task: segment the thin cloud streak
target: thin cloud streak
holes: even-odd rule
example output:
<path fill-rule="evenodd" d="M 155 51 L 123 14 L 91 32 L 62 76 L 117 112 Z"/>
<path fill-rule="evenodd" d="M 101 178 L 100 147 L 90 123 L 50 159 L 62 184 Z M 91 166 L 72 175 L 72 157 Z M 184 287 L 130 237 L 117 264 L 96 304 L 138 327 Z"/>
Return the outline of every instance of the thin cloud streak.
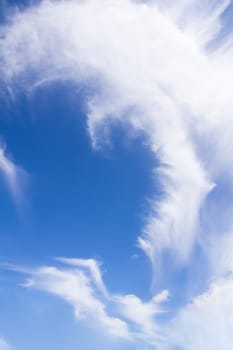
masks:
<path fill-rule="evenodd" d="M 3 177 L 12 196 L 17 206 L 19 206 L 23 199 L 23 189 L 25 181 L 27 177 L 26 173 L 22 168 L 18 166 L 7 156 L 5 147 L 0 147 L 0 172 Z"/>
<path fill-rule="evenodd" d="M 79 259 L 61 258 L 57 258 L 56 260 L 68 265 L 75 266 L 89 270 L 90 276 L 93 281 L 98 289 L 102 292 L 105 297 L 108 297 L 108 292 L 103 282 L 101 271 L 99 265 L 99 264 L 96 260 L 92 259 Z"/>

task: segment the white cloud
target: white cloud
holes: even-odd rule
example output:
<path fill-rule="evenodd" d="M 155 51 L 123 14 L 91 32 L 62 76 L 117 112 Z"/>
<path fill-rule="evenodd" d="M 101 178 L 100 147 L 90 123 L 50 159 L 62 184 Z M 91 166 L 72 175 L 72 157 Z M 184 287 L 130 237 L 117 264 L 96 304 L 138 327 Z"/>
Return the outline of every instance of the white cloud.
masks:
<path fill-rule="evenodd" d="M 221 1 L 215 0 L 203 0 L 202 2 L 199 0 L 192 0 L 188 2 L 185 0 L 178 0 L 175 2 L 171 2 L 168 0 L 158 0 L 156 2 L 164 13 L 170 17 L 179 27 L 190 33 L 193 37 L 193 39 L 198 41 L 202 45 L 206 43 L 211 39 L 215 37 L 222 28 L 220 17 L 226 9 L 230 4 L 230 0 L 225 0 Z"/>
<path fill-rule="evenodd" d="M 10 350 L 11 348 L 9 345 L 4 339 L 0 338 L 0 350 Z"/>
<path fill-rule="evenodd" d="M 165 349 L 170 349 L 176 346 L 180 349 L 194 350 L 198 349 L 203 350 L 213 350 L 221 349 L 228 350 L 232 349 L 232 338 L 233 316 L 233 280 L 232 275 L 228 277 L 222 278 L 213 283 L 209 290 L 198 297 L 183 310 L 180 313 L 171 323 L 167 335 L 168 342 L 166 345 Z"/>
<path fill-rule="evenodd" d="M 33 270 L 21 269 L 11 267 L 11 269 L 27 273 L 31 277 L 22 285 L 25 287 L 37 289 L 50 293 L 63 299 L 73 307 L 77 319 L 85 322 L 92 327 L 101 328 L 107 333 L 113 336 L 122 338 L 128 340 L 130 340 L 127 324 L 119 318 L 113 316 L 109 316 L 106 310 L 107 299 L 101 294 L 106 291 L 106 289 L 103 284 L 101 278 L 101 283 L 95 276 L 101 276 L 101 273 L 98 267 L 98 263 L 91 259 L 87 260 L 81 259 L 61 259 L 59 260 L 69 264 L 74 264 L 76 267 L 68 268 L 67 266 L 60 268 L 52 266 L 44 267 Z M 90 274 L 82 267 L 91 269 L 94 267 L 95 272 Z"/>
<path fill-rule="evenodd" d="M 22 199 L 23 195 L 22 191 L 23 183 L 25 179 L 26 175 L 26 172 L 21 168 L 14 163 L 6 154 L 6 152 L 5 147 L 0 147 L 0 172 L 3 176 L 9 189 L 17 205 Z"/>
<path fill-rule="evenodd" d="M 8 84 L 16 81 L 29 88 L 56 79 L 70 79 L 78 83 L 92 81 L 93 77 L 99 81 L 98 88 L 94 95 L 89 97 L 89 106 L 88 125 L 93 144 L 97 144 L 99 126 L 114 119 L 126 120 L 134 128 L 147 133 L 151 148 L 161 161 L 160 170 L 155 173 L 155 181 L 161 176 L 165 194 L 164 198 L 160 203 L 154 202 L 152 214 L 144 231 L 144 235 L 139 240 L 141 246 L 154 262 L 157 255 L 166 248 L 171 249 L 179 261 L 187 260 L 195 240 L 199 210 L 212 186 L 205 165 L 206 159 L 199 159 L 190 126 L 194 125 L 197 134 L 202 136 L 203 131 L 209 135 L 209 124 L 221 108 L 221 112 L 215 119 L 219 120 L 225 103 L 219 93 L 220 87 L 226 77 L 217 58 L 213 59 L 205 54 L 195 38 L 188 32 L 182 31 L 171 18 L 160 12 L 155 4 L 146 5 L 128 1 L 106 1 L 91 0 L 59 2 L 46 1 L 37 6 L 15 16 L 10 24 L 2 30 L 1 49 L 2 75 Z"/>
<path fill-rule="evenodd" d="M 132 323 L 137 326 L 137 332 L 143 336 L 143 337 L 152 338 L 153 342 L 159 334 L 159 327 L 155 320 L 158 315 L 163 312 L 161 305 L 162 302 L 166 301 L 169 295 L 168 291 L 164 290 L 161 294 L 155 296 L 148 302 L 142 302 L 137 296 L 133 295 L 119 296 L 115 297 L 116 303 L 117 301 L 119 311 L 126 319 Z M 149 338 L 147 342 L 150 342 Z"/>
<path fill-rule="evenodd" d="M 85 1 L 45 1 L 13 17 L 8 25 L 1 29 L 0 47 L 1 75 L 6 84 L 17 85 L 31 91 L 39 85 L 59 79 L 71 80 L 77 83 L 92 84 L 95 80 L 95 90 L 87 97 L 88 111 L 88 127 L 93 144 L 96 148 L 103 137 L 103 129 L 111 126 L 112 120 L 124 122 L 147 135 L 150 148 L 160 163 L 160 167 L 154 170 L 154 182 L 160 181 L 164 192 L 161 200 L 152 200 L 152 208 L 139 243 L 155 266 L 163 252 L 169 250 L 175 261 L 187 263 L 200 234 L 209 235 L 208 231 L 200 230 L 200 212 L 210 191 L 224 180 L 228 191 L 232 192 L 233 179 L 232 170 L 233 130 L 232 126 L 233 106 L 232 92 L 233 88 L 233 54 L 232 37 L 214 51 L 204 49 L 205 45 L 214 40 L 221 29 L 221 15 L 228 5 L 229 1 L 191 1 L 188 6 L 186 1 L 154 1 L 144 4 L 127 0 L 89 0 Z M 231 295 L 232 278 L 225 278 L 217 281 L 210 290 L 198 297 L 159 332 L 168 340 L 160 345 L 161 349 L 171 349 L 174 344 L 185 349 L 230 349 L 230 330 L 232 326 L 231 311 L 233 303 Z M 104 307 L 110 297 L 102 280 L 98 265 L 94 260 L 67 260 L 60 261 L 73 265 L 73 269 L 44 268 L 34 271 L 29 285 L 62 297 L 74 307 L 77 317 L 92 318 L 98 313 L 100 324 L 112 332 L 128 337 L 126 324 L 120 319 L 109 316 Z M 159 328 L 154 318 L 160 309 L 156 301 L 144 302 L 132 295 L 115 298 L 122 314 L 129 322 L 136 323 L 145 334 Z M 213 246 L 226 247 L 232 240 L 231 226 L 223 238 L 219 233 L 210 238 Z M 208 249 L 207 240 L 203 239 L 204 251 L 215 267 L 211 267 L 213 272 L 218 264 L 217 249 Z M 232 253 L 229 248 L 227 259 L 222 262 L 221 275 L 228 271 L 228 264 L 232 262 Z M 206 221 L 216 221 L 216 217 L 209 217 Z"/>
<path fill-rule="evenodd" d="M 102 275 L 100 269 L 99 264 L 96 260 L 92 259 L 85 259 L 57 258 L 57 260 L 69 265 L 77 266 L 79 268 L 85 268 L 89 270 L 91 279 L 92 279 L 96 286 L 103 294 L 106 298 L 108 296 L 108 292 L 104 284 L 102 279 Z"/>
<path fill-rule="evenodd" d="M 233 310 L 233 279 L 231 269 L 226 277 L 219 278 L 211 284 L 207 291 L 196 297 L 185 306 L 179 310 L 175 316 L 169 317 L 163 323 L 159 322 L 159 316 L 167 312 L 170 300 L 169 292 L 165 290 L 155 296 L 149 301 L 145 302 L 135 295 L 116 295 L 108 293 L 108 298 L 103 297 L 101 289 L 96 285 L 95 276 L 87 273 L 86 268 L 90 263 L 99 266 L 94 259 L 59 259 L 66 264 L 61 267 L 48 266 L 35 269 L 28 269 L 8 267 L 19 272 L 29 274 L 29 278 L 23 286 L 29 288 L 37 289 L 60 297 L 73 307 L 76 318 L 92 327 L 99 327 L 112 336 L 135 342 L 143 347 L 147 346 L 152 349 L 168 350 L 177 348 L 187 350 L 206 350 L 231 349 L 232 345 Z M 69 268 L 70 263 L 75 266 Z M 100 275 L 101 271 L 97 268 Z"/>
<path fill-rule="evenodd" d="M 150 301 L 144 302 L 135 295 L 116 295 L 109 293 L 102 279 L 102 275 L 98 262 L 93 259 L 77 259 L 59 258 L 58 261 L 63 265 L 59 267 L 53 266 L 46 266 L 34 269 L 17 267 L 12 265 L 6 265 L 6 268 L 21 273 L 28 275 L 29 277 L 22 285 L 22 287 L 35 289 L 43 291 L 59 297 L 71 305 L 74 310 L 76 318 L 80 321 L 91 327 L 98 328 L 111 336 L 121 338 L 124 340 L 144 345 L 153 346 L 158 344 L 162 336 L 161 330 L 155 318 L 165 311 L 160 304 L 167 302 L 169 296 L 169 292 L 165 290 L 159 294 L 154 296 Z M 96 276 L 100 276 L 101 283 L 96 281 Z M 94 273 L 90 272 L 94 265 Z"/>

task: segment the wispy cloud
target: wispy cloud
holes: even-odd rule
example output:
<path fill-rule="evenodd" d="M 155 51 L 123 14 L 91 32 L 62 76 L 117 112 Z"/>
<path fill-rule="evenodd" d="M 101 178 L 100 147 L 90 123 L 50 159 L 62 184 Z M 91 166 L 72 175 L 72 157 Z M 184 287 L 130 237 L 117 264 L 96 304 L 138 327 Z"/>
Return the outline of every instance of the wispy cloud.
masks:
<path fill-rule="evenodd" d="M 160 328 L 158 323 L 156 319 L 163 311 L 160 303 L 167 301 L 169 295 L 168 291 L 165 290 L 159 294 L 155 296 L 148 302 L 144 302 L 139 298 L 135 295 L 116 296 L 115 300 L 117 304 L 118 310 L 123 317 L 130 322 L 134 330 L 136 337 L 144 339 L 146 338 L 148 343 L 157 343 L 161 336 Z"/>
<path fill-rule="evenodd" d="M 181 1 L 175 6 L 160 2 L 156 3 L 142 4 L 129 1 L 105 1 L 91 0 L 82 2 L 77 1 L 61 2 L 47 1 L 14 16 L 9 24 L 2 29 L 1 50 L 2 76 L 8 84 L 15 80 L 25 88 L 36 88 L 38 83 L 56 79 L 70 79 L 79 84 L 94 78 L 99 80 L 98 89 L 88 99 L 89 110 L 88 121 L 90 134 L 95 145 L 99 142 L 99 126 L 114 119 L 126 120 L 134 128 L 147 134 L 152 151 L 160 158 L 161 167 L 155 171 L 155 181 L 160 180 L 164 190 L 164 198 L 159 202 L 154 200 L 151 213 L 139 243 L 155 265 L 159 255 L 166 249 L 170 249 L 180 263 L 188 260 L 197 236 L 199 221 L 199 211 L 223 166 L 229 169 L 227 160 L 223 165 L 227 150 L 231 149 L 231 128 L 225 128 L 231 121 L 232 100 L 230 94 L 232 82 L 231 48 L 206 54 L 203 44 L 213 40 L 221 28 L 220 14 L 227 8 L 228 2 L 205 2 L 201 5 L 199 1 L 190 2 L 189 6 Z M 211 146 L 212 155 L 203 152 L 202 138 Z M 226 148 L 219 140 L 219 133 L 224 133 Z M 184 14 L 188 16 L 189 20 L 186 24 Z M 196 15 L 201 8 L 201 16 Z"/>
<path fill-rule="evenodd" d="M 219 45 L 217 40 L 223 25 L 221 17 L 230 2 L 213 0 L 209 1 L 150 1 L 142 3 L 128 0 L 88 0 L 84 1 L 44 1 L 12 17 L 8 24 L 1 28 L 0 43 L 1 79 L 7 84 L 20 86 L 25 89 L 32 90 L 46 82 L 58 79 L 69 79 L 78 84 L 88 84 L 94 80 L 98 83 L 87 98 L 88 112 L 88 127 L 93 146 L 97 147 L 103 138 L 102 126 L 111 127 L 112 120 L 130 124 L 133 130 L 141 131 L 147 136 L 149 145 L 156 158 L 160 160 L 160 166 L 153 171 L 154 182 L 160 181 L 163 194 L 159 200 L 152 198 L 151 211 L 138 243 L 149 257 L 155 270 L 163 253 L 169 253 L 170 261 L 179 265 L 192 264 L 190 259 L 195 248 L 201 250 L 210 266 L 208 282 L 214 276 L 218 264 L 217 247 L 226 247 L 232 240 L 232 221 L 226 231 L 214 234 L 206 228 L 211 221 L 213 227 L 219 218 L 211 216 L 200 222 L 203 207 L 210 205 L 218 208 L 219 203 L 215 196 L 209 196 L 210 192 L 223 183 L 228 194 L 233 195 L 232 157 L 233 143 L 232 117 L 233 113 L 233 56 L 232 35 Z M 110 296 L 103 282 L 98 263 L 93 260 L 59 260 L 72 266 L 62 270 L 57 267 L 44 267 L 33 272 L 28 286 L 40 289 L 62 297 L 74 307 L 77 317 L 92 318 L 98 313 L 100 323 L 111 332 L 127 337 L 129 324 L 135 323 L 145 335 L 158 328 L 167 343 L 160 345 L 162 350 L 176 345 L 188 349 L 198 349 L 219 348 L 230 349 L 230 336 L 228 330 L 232 323 L 230 313 L 233 303 L 231 296 L 232 277 L 220 279 L 180 312 L 174 320 L 161 330 L 154 318 L 160 308 L 155 299 L 145 303 L 136 296 L 123 296 L 116 299 L 124 320 L 107 315 L 105 304 Z M 12 164 L 1 150 L 0 163 L 11 187 L 15 188 Z M 222 264 L 221 275 L 228 273 L 232 254 L 229 248 L 227 257 Z M 215 327 L 218 313 L 221 317 L 223 329 L 212 336 L 210 326 Z M 191 340 L 192 329 L 196 329 L 196 341 Z M 223 290 L 227 298 L 222 297 Z"/>
<path fill-rule="evenodd" d="M 99 264 L 96 260 L 92 259 L 80 259 L 62 258 L 57 258 L 57 260 L 64 263 L 65 264 L 78 267 L 79 268 L 83 268 L 87 270 L 90 274 L 90 278 L 92 279 L 96 286 L 103 294 L 106 298 L 108 296 L 108 292 L 104 284 L 102 279 L 102 275 L 100 269 Z"/>
<path fill-rule="evenodd" d="M 4 339 L 0 338 L 0 350 L 9 350 L 12 348 L 10 346 Z"/>
<path fill-rule="evenodd" d="M 0 172 L 3 177 L 12 196 L 16 204 L 19 205 L 23 198 L 23 189 L 25 182 L 25 180 L 27 176 L 25 171 L 20 167 L 13 162 L 6 153 L 6 147 L 1 146 L 0 149 Z"/>
<path fill-rule="evenodd" d="M 106 297 L 106 289 L 102 281 L 101 273 L 98 267 L 98 263 L 94 260 L 74 259 L 60 259 L 59 260 L 66 264 L 66 265 L 61 268 L 53 266 L 47 266 L 32 270 L 11 267 L 12 269 L 27 273 L 31 276 L 24 284 L 25 287 L 37 289 L 50 293 L 63 299 L 73 307 L 77 319 L 85 322 L 92 327 L 99 328 L 113 336 L 122 338 L 128 340 L 131 338 L 126 323 L 120 319 L 114 316 L 109 316 L 106 310 L 106 306 L 108 301 Z M 68 267 L 67 264 L 76 266 L 74 267 Z"/>
<path fill-rule="evenodd" d="M 90 327 L 97 328 L 110 336 L 120 338 L 126 341 L 138 343 L 145 342 L 149 345 L 157 344 L 162 335 L 156 317 L 166 310 L 160 306 L 167 301 L 169 294 L 166 290 L 155 296 L 148 302 L 144 302 L 135 295 L 116 295 L 108 291 L 102 279 L 102 274 L 98 262 L 93 259 L 77 259 L 59 258 L 60 266 L 53 265 L 36 268 L 24 268 L 11 265 L 5 265 L 4 267 L 28 276 L 27 280 L 22 284 L 22 287 L 35 289 L 46 292 L 63 299 L 72 306 L 76 318 Z M 90 272 L 94 268 L 94 272 Z"/>
<path fill-rule="evenodd" d="M 187 307 L 183 309 L 177 317 L 170 323 L 167 335 L 167 343 L 165 349 L 170 349 L 176 346 L 182 349 L 192 350 L 197 349 L 204 349 L 208 350 L 215 349 L 224 349 L 229 350 L 232 348 L 233 306 L 233 279 L 231 274 L 229 277 L 221 278 L 214 282 L 206 293 L 204 293 L 193 300 Z"/>
<path fill-rule="evenodd" d="M 167 350 L 177 348 L 190 350 L 199 349 L 231 349 L 232 344 L 233 310 L 233 279 L 231 269 L 227 276 L 218 279 L 210 285 L 207 291 L 192 300 L 174 316 L 169 318 L 164 322 L 159 322 L 159 317 L 168 311 L 169 303 L 172 298 L 166 289 L 145 303 L 135 295 L 116 295 L 108 292 L 108 298 L 104 297 L 100 288 L 96 285 L 95 276 L 87 273 L 86 268 L 91 261 L 98 266 L 98 262 L 92 259 L 59 259 L 65 263 L 61 267 L 51 266 L 46 266 L 34 269 L 7 267 L 30 276 L 22 286 L 43 291 L 61 298 L 73 307 L 76 318 L 92 327 L 97 327 L 112 336 L 122 338 L 128 341 L 146 345 L 156 349 Z M 75 263 L 75 267 L 70 267 L 74 261 L 82 261 L 81 265 Z M 98 267 L 98 275 L 102 274 Z"/>

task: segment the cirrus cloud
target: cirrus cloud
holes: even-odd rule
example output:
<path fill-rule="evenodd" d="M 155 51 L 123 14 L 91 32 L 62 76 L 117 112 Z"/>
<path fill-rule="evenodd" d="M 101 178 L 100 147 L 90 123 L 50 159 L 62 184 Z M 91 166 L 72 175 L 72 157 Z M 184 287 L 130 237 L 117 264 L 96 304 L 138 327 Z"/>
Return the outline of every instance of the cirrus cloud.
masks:
<path fill-rule="evenodd" d="M 229 73 L 222 61 L 231 55 L 220 51 L 212 55 L 207 54 L 195 36 L 186 28 L 182 30 L 170 16 L 161 11 L 156 3 L 148 5 L 126 1 L 104 1 L 90 0 L 82 2 L 76 1 L 60 2 L 46 1 L 15 15 L 8 24 L 2 28 L 0 45 L 1 49 L 1 74 L 6 84 L 17 84 L 31 90 L 44 83 L 59 79 L 70 79 L 78 84 L 98 80 L 98 86 L 88 98 L 88 126 L 93 145 L 98 145 L 100 125 L 111 125 L 111 120 L 120 120 L 131 124 L 132 128 L 142 131 L 147 135 L 151 149 L 160 160 L 161 166 L 155 173 L 155 182 L 160 178 L 164 189 L 164 198 L 159 202 L 155 201 L 152 207 L 152 212 L 139 243 L 154 264 L 164 249 L 171 249 L 178 261 L 187 261 L 196 239 L 199 211 L 215 180 L 215 174 L 207 172 L 207 166 L 218 172 L 218 160 L 199 156 L 201 143 L 196 140 L 203 137 L 217 144 L 213 147 L 221 153 L 222 144 L 216 141 L 224 114 L 224 123 L 229 123 L 229 113 L 224 112 L 232 107 L 232 100 L 228 94 L 221 94 L 222 85 L 231 84 Z M 216 8 L 211 23 L 220 26 L 219 16 L 228 4 L 224 2 Z M 216 33 L 205 29 L 209 34 L 210 41 Z M 189 22 L 196 26 L 195 16 Z"/>
<path fill-rule="evenodd" d="M 15 88 L 22 88 L 31 93 L 38 87 L 60 79 L 92 86 L 86 99 L 88 129 L 93 146 L 98 148 L 104 137 L 103 130 L 111 127 L 112 122 L 118 121 L 146 135 L 149 146 L 160 165 L 153 170 L 154 182 L 160 182 L 162 189 L 160 199 L 151 194 L 151 208 L 138 243 L 150 259 L 156 272 L 162 256 L 168 254 L 173 265 L 191 267 L 195 251 L 205 255 L 205 261 L 209 266 L 206 291 L 192 292 L 192 303 L 185 306 L 162 328 L 156 318 L 161 310 L 158 296 L 145 303 L 135 295 L 115 296 L 108 292 L 103 282 L 98 263 L 91 259 L 59 259 L 63 263 L 71 265 L 71 269 L 62 270 L 56 267 L 43 267 L 33 272 L 28 286 L 40 289 L 61 297 L 73 306 L 77 317 L 93 317 L 98 310 L 100 323 L 112 333 L 129 337 L 143 338 L 152 346 L 164 349 L 176 346 L 186 349 L 230 348 L 230 331 L 232 321 L 229 312 L 233 305 L 231 296 L 232 278 L 228 276 L 232 254 L 229 248 L 216 282 L 210 282 L 218 269 L 217 248 L 225 249 L 228 243 L 232 241 L 231 222 L 228 229 L 217 233 L 215 229 L 208 230 L 210 223 L 214 228 L 220 218 L 211 216 L 200 218 L 204 208 L 214 207 L 216 212 L 220 211 L 223 221 L 227 210 L 232 211 L 229 203 L 220 208 L 217 196 L 209 195 L 223 183 L 229 197 L 233 195 L 232 157 L 233 143 L 233 101 L 232 97 L 233 81 L 233 48 L 231 35 L 219 44 L 218 37 L 222 32 L 222 16 L 229 5 L 230 1 L 194 1 L 186 2 L 181 0 L 176 2 L 160 1 L 137 2 L 128 0 L 97 0 L 71 1 L 45 1 L 15 14 L 1 29 L 0 42 L 1 82 Z M 108 315 L 105 305 L 110 302 L 117 303 L 118 317 Z M 2 152 L 2 169 L 9 173 L 9 164 Z M 218 314 L 221 320 L 220 330 L 212 337 L 211 333 L 218 323 Z M 195 342 L 190 341 L 193 330 L 197 333 Z M 73 294 L 75 288 L 79 293 Z"/>

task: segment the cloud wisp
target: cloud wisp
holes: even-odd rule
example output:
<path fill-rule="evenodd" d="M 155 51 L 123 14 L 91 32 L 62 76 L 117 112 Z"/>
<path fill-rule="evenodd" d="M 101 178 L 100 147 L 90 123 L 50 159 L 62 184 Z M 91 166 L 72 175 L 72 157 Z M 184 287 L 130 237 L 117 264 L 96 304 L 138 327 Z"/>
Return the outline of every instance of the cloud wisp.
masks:
<path fill-rule="evenodd" d="M 225 142 L 231 144 L 230 128 L 223 130 L 231 121 L 232 100 L 229 92 L 231 84 L 231 47 L 207 53 L 202 44 L 213 40 L 221 28 L 220 15 L 228 5 L 227 1 L 203 5 L 202 18 L 195 15 L 201 2 L 193 0 L 188 7 L 181 0 L 175 8 L 159 3 L 142 4 L 129 1 L 106 1 L 90 0 L 85 2 L 76 1 L 60 2 L 46 1 L 14 16 L 1 30 L 1 75 L 6 84 L 14 84 L 30 90 L 41 84 L 59 79 L 72 80 L 78 84 L 90 82 L 94 79 L 99 81 L 98 88 L 88 99 L 88 123 L 90 135 L 94 145 L 98 145 L 100 125 L 111 125 L 112 120 L 124 120 L 134 128 L 142 131 L 147 135 L 151 149 L 160 160 L 161 167 L 155 171 L 155 181 L 160 180 L 164 190 L 164 197 L 160 202 L 155 200 L 143 234 L 139 239 L 140 244 L 155 266 L 161 253 L 165 250 L 171 250 L 178 263 L 187 261 L 197 238 L 199 211 L 223 167 L 229 172 L 225 146 L 219 142 L 219 133 L 224 132 Z M 212 154 L 203 151 L 202 139 L 212 147 Z M 185 12 L 189 17 L 188 24 L 181 22 Z M 212 16 L 206 21 L 211 10 Z"/>
<path fill-rule="evenodd" d="M 109 292 L 103 281 L 99 263 L 93 259 L 80 259 L 60 258 L 56 259 L 61 266 L 44 266 L 37 268 L 22 268 L 10 265 L 4 266 L 11 270 L 28 275 L 27 280 L 21 285 L 24 287 L 38 290 L 49 293 L 62 299 L 67 303 L 72 306 L 76 319 L 84 323 L 90 327 L 98 328 L 103 334 L 107 334 L 115 338 L 119 338 L 129 342 L 141 343 L 142 342 L 151 345 L 157 344 L 161 336 L 160 328 L 155 318 L 164 311 L 161 305 L 167 301 L 169 294 L 166 290 L 159 294 L 154 296 L 150 301 L 144 302 L 135 295 L 118 295 Z"/>
<path fill-rule="evenodd" d="M 166 289 L 146 302 L 135 295 L 119 295 L 108 292 L 108 297 L 101 289 L 107 290 L 101 277 L 101 285 L 97 284 L 95 274 L 90 274 L 89 267 L 94 266 L 98 276 L 102 276 L 98 262 L 92 259 L 71 259 L 65 258 L 58 261 L 63 262 L 61 266 L 47 266 L 31 269 L 20 268 L 12 266 L 8 268 L 30 276 L 21 286 L 49 293 L 62 299 L 72 306 L 76 318 L 90 327 L 98 327 L 101 331 L 115 338 L 119 338 L 132 343 L 145 345 L 152 349 L 167 350 L 176 348 L 189 350 L 200 349 L 231 349 L 233 320 L 232 316 L 233 308 L 233 276 L 231 271 L 226 277 L 219 278 L 211 284 L 208 290 L 192 300 L 174 316 L 162 323 L 158 320 L 161 314 L 168 313 L 169 303 L 172 298 Z M 213 329 L 219 330 L 213 333 Z"/>
<path fill-rule="evenodd" d="M 27 176 L 26 172 L 20 167 L 18 166 L 7 156 L 5 147 L 0 147 L 0 172 L 3 177 L 10 192 L 17 206 L 20 204 L 23 199 L 23 194 L 22 190 L 25 180 Z"/>
<path fill-rule="evenodd" d="M 66 265 L 61 268 L 53 266 L 47 266 L 32 270 L 13 268 L 12 269 L 29 274 L 30 278 L 22 285 L 25 287 L 36 289 L 55 295 L 63 299 L 73 307 L 76 319 L 85 321 L 90 327 L 98 327 L 113 336 L 125 339 L 130 339 L 127 324 L 118 318 L 113 316 L 109 316 L 106 310 L 106 304 L 108 299 L 106 295 L 107 291 L 102 281 L 102 277 L 96 261 L 92 259 L 87 260 L 81 259 L 58 259 Z M 74 265 L 73 267 L 69 267 L 69 265 Z"/>
<path fill-rule="evenodd" d="M 69 80 L 77 84 L 90 84 L 95 86 L 87 98 L 88 113 L 87 118 L 88 129 L 94 148 L 101 144 L 103 126 L 109 128 L 112 122 L 119 121 L 146 135 L 150 148 L 161 165 L 153 170 L 154 181 L 161 183 L 163 193 L 159 200 L 151 198 L 151 210 L 138 243 L 150 259 L 155 271 L 163 254 L 167 253 L 176 267 L 192 265 L 192 255 L 196 248 L 203 253 L 210 268 L 206 291 L 198 296 L 161 330 L 160 324 L 154 321 L 154 316 L 161 311 L 156 298 L 147 303 L 134 296 L 111 296 L 104 285 L 98 265 L 94 260 L 72 259 L 60 259 L 60 262 L 71 265 L 70 269 L 63 270 L 56 267 L 44 267 L 33 272 L 31 281 L 28 286 L 44 290 L 61 297 L 74 306 L 77 317 L 92 317 L 98 309 L 101 324 L 111 332 L 123 334 L 127 339 L 129 323 L 133 322 L 136 330 L 152 344 L 165 349 L 176 345 L 188 349 L 198 348 L 203 349 L 214 348 L 217 343 L 219 348 L 230 349 L 229 331 L 232 321 L 227 310 L 231 310 L 233 303 L 230 294 L 232 286 L 231 268 L 232 260 L 229 248 L 227 262 L 223 262 L 216 283 L 210 283 L 217 270 L 216 256 L 220 245 L 223 251 L 232 240 L 231 221 L 227 230 L 216 233 L 215 225 L 220 218 L 210 216 L 201 221 L 200 216 L 210 206 L 218 209 L 218 198 L 211 193 L 223 183 L 228 195 L 233 196 L 232 156 L 233 142 L 233 101 L 232 97 L 233 83 L 233 55 L 232 34 L 221 40 L 221 46 L 217 40 L 223 29 L 222 17 L 231 1 L 202 1 L 198 0 L 188 1 L 152 1 L 144 2 L 125 0 L 52 1 L 48 0 L 14 14 L 0 30 L 0 70 L 2 83 L 32 92 L 40 85 L 58 80 Z M 0 155 L 0 164 L 11 186 L 15 187 L 11 164 L 2 151 Z M 109 316 L 105 309 L 105 303 L 114 297 L 122 319 Z M 215 337 L 211 337 L 211 327 L 216 327 L 218 313 L 222 320 L 223 329 Z M 196 343 L 189 341 L 194 327 L 197 335 Z M 224 209 L 220 208 L 224 220 L 224 212 L 232 208 L 224 203 Z M 154 338 L 158 328 L 161 339 Z M 214 311 L 209 323 L 209 309 Z M 222 292 L 226 293 L 226 300 L 222 301 Z M 72 289 L 77 289 L 79 293 L 73 294 Z M 212 230 L 205 229 L 211 223 Z M 169 296 L 164 292 L 160 298 Z M 78 295 L 83 295 L 84 303 Z M 182 330 L 186 328 L 186 336 Z"/>

